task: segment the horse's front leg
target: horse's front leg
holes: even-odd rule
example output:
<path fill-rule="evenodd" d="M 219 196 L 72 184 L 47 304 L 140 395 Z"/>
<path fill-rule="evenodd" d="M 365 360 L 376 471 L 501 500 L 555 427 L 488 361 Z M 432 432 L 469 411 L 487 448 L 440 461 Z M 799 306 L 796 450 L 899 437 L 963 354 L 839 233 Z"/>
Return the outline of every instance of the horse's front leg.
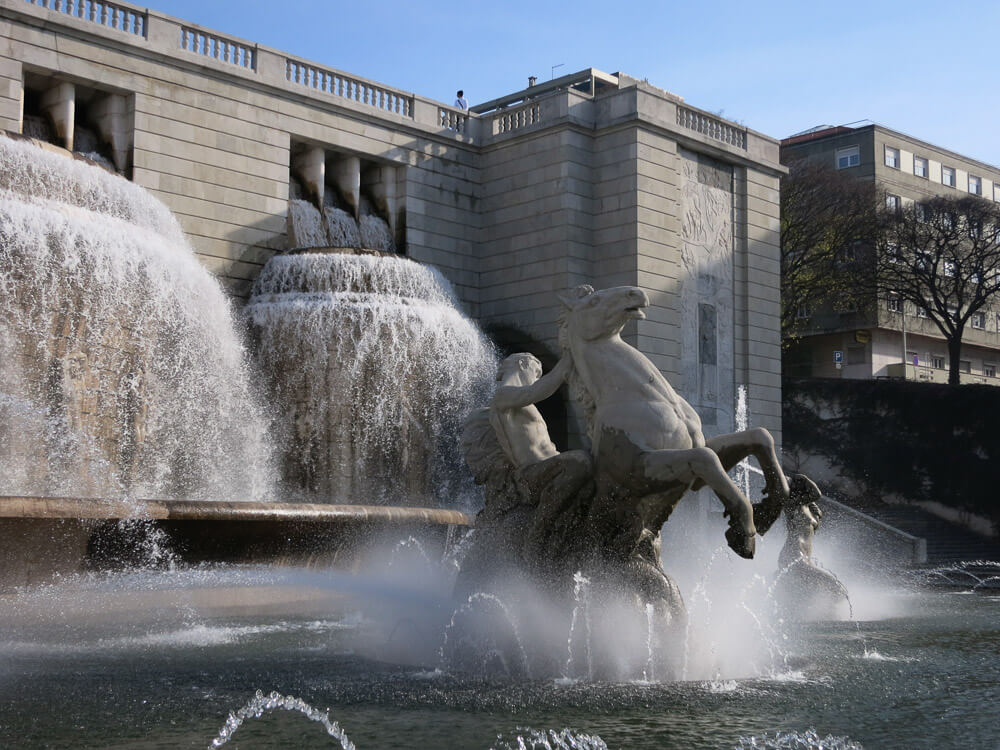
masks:
<path fill-rule="evenodd" d="M 780 514 L 782 508 L 789 495 L 789 488 L 787 480 L 782 470 L 775 450 L 773 438 L 768 431 L 762 428 L 755 428 L 746 431 L 717 436 L 706 440 L 706 446 L 717 454 L 723 467 L 727 472 L 747 456 L 754 456 L 764 474 L 766 499 L 761 503 L 754 505 L 754 520 L 757 532 L 765 534 Z"/>
<path fill-rule="evenodd" d="M 705 484 L 713 490 L 722 502 L 729 517 L 729 528 L 725 535 L 730 547 L 739 555 L 748 559 L 754 556 L 756 530 L 754 524 L 753 509 L 749 501 L 730 478 L 716 452 L 706 446 L 691 449 L 646 451 L 642 454 L 639 463 L 644 478 L 654 483 L 668 486 L 699 484 Z"/>

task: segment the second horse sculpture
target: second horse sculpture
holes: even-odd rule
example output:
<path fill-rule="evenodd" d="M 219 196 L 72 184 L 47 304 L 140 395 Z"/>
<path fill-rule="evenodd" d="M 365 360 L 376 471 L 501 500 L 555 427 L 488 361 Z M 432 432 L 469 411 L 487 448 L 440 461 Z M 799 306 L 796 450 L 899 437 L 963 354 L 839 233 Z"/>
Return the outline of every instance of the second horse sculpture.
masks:
<path fill-rule="evenodd" d="M 457 589 L 460 594 L 499 588 L 518 572 L 540 585 L 568 592 L 577 570 L 602 587 L 633 598 L 642 610 L 655 612 L 664 623 L 682 624 L 686 615 L 680 592 L 660 564 L 660 530 L 686 492 L 708 485 L 722 503 L 730 523 L 725 535 L 730 547 L 742 557 L 753 557 L 755 533 L 763 533 L 775 522 L 790 494 L 768 431 L 756 429 L 705 439 L 697 412 L 680 397 L 648 358 L 620 337 L 629 320 L 644 318 L 649 299 L 640 287 L 618 287 L 597 291 L 585 284 L 564 297 L 559 336 L 563 359 L 550 373 L 542 376 L 540 363 L 528 354 L 510 355 L 500 367 L 498 390 L 490 406 L 472 415 L 463 437 L 466 458 L 478 483 L 486 485 L 484 510 L 478 515 L 472 547 L 462 566 Z M 533 404 L 551 395 L 564 381 L 570 384 L 571 397 L 583 405 L 592 449 L 559 454 L 550 440 L 542 418 Z M 726 472 L 749 455 L 756 458 L 765 476 L 765 500 L 753 506 Z"/>

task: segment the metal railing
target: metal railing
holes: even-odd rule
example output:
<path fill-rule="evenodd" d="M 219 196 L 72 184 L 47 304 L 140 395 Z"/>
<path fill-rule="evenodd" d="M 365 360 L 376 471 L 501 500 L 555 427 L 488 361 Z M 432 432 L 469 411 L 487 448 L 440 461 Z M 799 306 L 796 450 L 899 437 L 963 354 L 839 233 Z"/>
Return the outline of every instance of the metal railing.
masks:
<path fill-rule="evenodd" d="M 411 95 L 333 70 L 328 70 L 290 58 L 286 58 L 286 80 L 335 96 L 355 101 L 383 111 L 409 118 L 413 118 L 413 99 Z"/>
<path fill-rule="evenodd" d="M 76 18 L 99 24 L 106 27 L 145 37 L 147 24 L 146 14 L 105 0 L 27 0 L 29 3 Z"/>
<path fill-rule="evenodd" d="M 220 36 L 186 26 L 181 26 L 179 48 L 223 62 L 250 70 L 256 70 L 256 58 L 254 48 L 242 43 Z"/>
<path fill-rule="evenodd" d="M 711 138 L 741 149 L 747 149 L 747 134 L 745 129 L 731 125 L 724 121 L 701 112 L 678 105 L 677 110 L 677 124 Z"/>

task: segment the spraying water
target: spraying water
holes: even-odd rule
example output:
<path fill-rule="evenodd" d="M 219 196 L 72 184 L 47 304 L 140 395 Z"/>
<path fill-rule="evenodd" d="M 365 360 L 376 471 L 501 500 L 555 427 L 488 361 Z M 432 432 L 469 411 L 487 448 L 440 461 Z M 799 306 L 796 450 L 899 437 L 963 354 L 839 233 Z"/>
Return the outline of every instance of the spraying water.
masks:
<path fill-rule="evenodd" d="M 323 725 L 329 735 L 340 742 L 342 750 L 355 750 L 355 746 L 346 733 L 335 721 L 331 721 L 328 713 L 315 708 L 298 698 L 282 695 L 273 691 L 266 696 L 259 689 L 253 698 L 245 705 L 230 715 L 217 736 L 209 746 L 209 750 L 225 745 L 248 718 L 260 718 L 264 713 L 278 709 L 299 712 L 311 720 Z"/>
<path fill-rule="evenodd" d="M 0 494 L 122 495 L 207 499 L 265 499 L 271 494 L 271 474 L 265 422 L 255 406 L 245 361 L 247 355 L 234 327 L 233 312 L 217 282 L 198 261 L 169 210 L 143 189 L 101 168 L 22 140 L 0 139 L 0 309 Z"/>
<path fill-rule="evenodd" d="M 567 645 L 568 653 L 566 665 L 564 670 L 566 677 L 572 677 L 575 671 L 574 663 L 580 659 L 574 656 L 574 646 L 577 639 L 582 639 L 585 651 L 586 675 L 589 681 L 593 679 L 593 665 L 591 645 L 590 596 L 590 580 L 579 571 L 574 576 L 574 605 Z"/>

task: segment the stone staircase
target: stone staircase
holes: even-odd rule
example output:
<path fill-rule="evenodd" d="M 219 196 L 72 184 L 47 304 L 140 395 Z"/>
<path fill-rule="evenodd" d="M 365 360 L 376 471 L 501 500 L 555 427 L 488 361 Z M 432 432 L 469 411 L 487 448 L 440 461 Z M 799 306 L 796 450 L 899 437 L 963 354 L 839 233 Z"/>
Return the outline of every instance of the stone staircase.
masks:
<path fill-rule="evenodd" d="M 893 527 L 926 540 L 928 566 L 937 566 L 966 561 L 987 561 L 1000 562 L 1000 541 L 979 535 L 959 525 L 940 518 L 921 508 L 913 506 L 903 506 L 873 503 L 864 505 L 860 510 Z"/>

